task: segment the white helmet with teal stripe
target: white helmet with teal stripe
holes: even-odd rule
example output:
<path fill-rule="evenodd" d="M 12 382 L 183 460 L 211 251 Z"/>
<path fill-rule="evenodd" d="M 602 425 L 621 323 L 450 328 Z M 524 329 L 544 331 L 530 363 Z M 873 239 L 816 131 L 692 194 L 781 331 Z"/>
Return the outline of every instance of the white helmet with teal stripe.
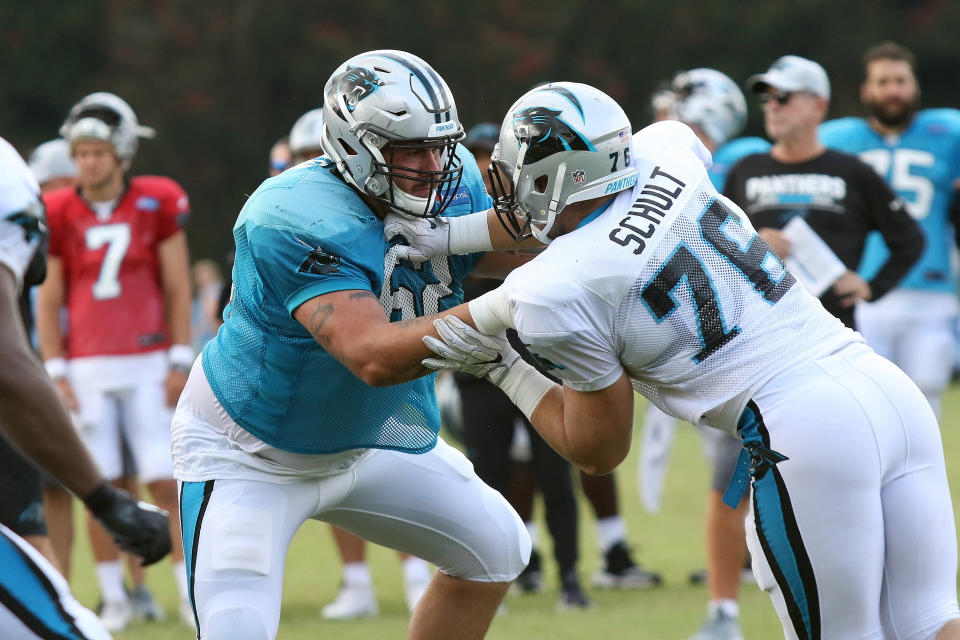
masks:
<path fill-rule="evenodd" d="M 377 50 L 357 55 L 339 66 L 325 85 L 323 113 L 324 128 L 323 148 L 347 181 L 368 196 L 385 203 L 396 212 L 419 217 L 434 217 L 444 210 L 456 192 L 462 174 L 462 164 L 453 151 L 464 134 L 449 87 L 429 65 L 417 56 L 397 50 Z M 437 170 L 415 170 L 396 163 L 393 156 L 398 151 L 432 150 L 441 154 Z M 427 195 L 420 197 L 397 188 L 393 181 L 395 177 L 428 185 Z"/>
<path fill-rule="evenodd" d="M 622 108 L 602 91 L 588 85 L 569 82 L 544 84 L 528 92 L 511 107 L 502 123 L 499 141 L 492 155 L 490 174 L 495 209 L 505 228 L 518 240 L 532 235 L 544 243 L 550 242 L 549 233 L 557 216 L 566 205 L 615 193 L 635 186 L 638 172 L 631 162 L 631 125 Z"/>

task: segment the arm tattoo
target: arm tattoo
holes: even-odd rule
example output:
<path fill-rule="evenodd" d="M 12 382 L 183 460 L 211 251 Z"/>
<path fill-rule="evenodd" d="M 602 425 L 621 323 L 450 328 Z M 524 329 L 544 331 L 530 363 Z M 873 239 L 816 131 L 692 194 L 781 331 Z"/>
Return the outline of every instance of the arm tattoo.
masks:
<path fill-rule="evenodd" d="M 343 351 L 335 348 L 332 339 L 328 336 L 322 333 L 326 322 L 332 315 L 334 311 L 334 305 L 331 303 L 318 306 L 311 316 L 309 323 L 311 334 L 322 348 L 348 368 L 352 367 L 353 363 Z"/>
<path fill-rule="evenodd" d="M 326 322 L 332 314 L 334 310 L 333 304 L 319 305 L 310 317 L 310 330 L 312 335 L 320 342 L 320 333 Z"/>
<path fill-rule="evenodd" d="M 379 303 L 379 299 L 372 291 L 355 291 L 349 295 L 349 299 L 353 300 L 354 299 L 371 298 L 375 300 Z"/>

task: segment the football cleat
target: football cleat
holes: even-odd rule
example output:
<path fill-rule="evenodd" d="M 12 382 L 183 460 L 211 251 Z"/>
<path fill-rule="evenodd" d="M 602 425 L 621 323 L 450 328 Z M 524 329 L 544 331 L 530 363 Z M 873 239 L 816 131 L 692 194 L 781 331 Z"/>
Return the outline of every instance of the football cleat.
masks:
<path fill-rule="evenodd" d="M 714 616 L 709 616 L 696 634 L 689 639 L 692 640 L 745 640 L 742 633 L 737 616 L 729 616 L 718 610 Z"/>
<path fill-rule="evenodd" d="M 111 632 L 117 632 L 125 630 L 132 620 L 133 614 L 131 603 L 129 600 L 120 600 L 116 601 L 105 601 L 99 616 L 101 621 L 106 629 Z"/>
<path fill-rule="evenodd" d="M 662 578 L 659 573 L 646 570 L 632 560 L 629 549 L 623 541 L 619 541 L 610 547 L 604 557 L 605 562 L 604 567 L 593 576 L 593 585 L 598 588 L 607 589 L 644 589 L 657 587 L 662 584 Z"/>
<path fill-rule="evenodd" d="M 146 585 L 142 585 L 137 587 L 129 594 L 133 620 L 138 621 L 163 621 L 165 618 L 165 613 L 162 607 L 159 605 Z"/>
<path fill-rule="evenodd" d="M 323 607 L 321 611 L 322 616 L 328 620 L 348 620 L 373 617 L 378 616 L 378 607 L 375 594 L 372 585 L 351 586 L 343 585 L 333 602 Z"/>
<path fill-rule="evenodd" d="M 563 611 L 585 610 L 592 607 L 592 603 L 583 591 L 578 577 L 575 571 L 570 571 L 561 576 L 561 588 L 559 597 L 557 603 L 557 611 Z"/>

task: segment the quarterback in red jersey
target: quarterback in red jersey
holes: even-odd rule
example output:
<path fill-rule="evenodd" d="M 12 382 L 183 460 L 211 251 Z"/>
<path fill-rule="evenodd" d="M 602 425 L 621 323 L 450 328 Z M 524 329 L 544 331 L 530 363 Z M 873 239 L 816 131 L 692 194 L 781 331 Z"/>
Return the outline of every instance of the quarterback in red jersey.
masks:
<path fill-rule="evenodd" d="M 186 604 L 186 580 L 179 534 L 177 495 L 170 455 L 169 422 L 193 359 L 189 329 L 191 301 L 187 244 L 182 227 L 189 212 L 189 200 L 180 186 L 169 178 L 150 176 L 129 178 L 124 176 L 136 151 L 137 138 L 153 134 L 151 129 L 140 126 L 130 105 L 111 93 L 94 93 L 74 105 L 62 129 L 78 170 L 78 186 L 44 194 L 50 237 L 48 276 L 40 292 L 37 323 L 44 363 L 69 408 L 77 412 L 83 437 L 106 477 L 116 479 L 122 476 L 120 429 L 129 443 L 140 479 L 147 484 L 156 503 L 171 513 L 174 570 L 182 600 Z M 91 537 L 103 599 L 102 620 L 110 630 L 121 630 L 129 624 L 133 611 L 124 589 L 117 549 L 99 526 L 92 524 Z M 66 328 L 61 321 L 61 309 L 66 308 Z"/>

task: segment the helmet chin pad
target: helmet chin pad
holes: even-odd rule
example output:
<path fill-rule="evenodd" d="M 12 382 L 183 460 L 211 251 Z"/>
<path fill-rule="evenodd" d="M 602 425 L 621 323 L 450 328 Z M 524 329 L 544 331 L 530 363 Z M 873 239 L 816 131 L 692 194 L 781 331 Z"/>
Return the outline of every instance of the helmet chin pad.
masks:
<path fill-rule="evenodd" d="M 391 210 L 395 213 L 409 217 L 413 211 L 429 211 L 428 203 L 436 201 L 436 192 L 431 192 L 430 197 L 417 197 L 401 189 L 392 184 L 392 200 L 393 204 L 390 205 Z M 422 216 L 413 216 L 416 217 L 424 217 Z"/>

